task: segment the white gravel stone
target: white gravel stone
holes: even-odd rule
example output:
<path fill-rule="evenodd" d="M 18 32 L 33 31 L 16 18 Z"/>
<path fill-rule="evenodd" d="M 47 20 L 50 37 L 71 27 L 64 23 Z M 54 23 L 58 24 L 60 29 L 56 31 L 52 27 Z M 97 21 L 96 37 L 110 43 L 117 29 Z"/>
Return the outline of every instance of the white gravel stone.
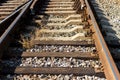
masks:
<path fill-rule="evenodd" d="M 44 58 L 46 57 L 40 58 L 35 57 L 33 58 L 26 58 L 18 59 L 10 60 L 12 59 L 8 60 L 4 60 L 2 61 L 2 65 L 6 66 L 6 67 L 10 66 L 8 67 L 14 67 L 18 66 L 29 67 L 27 66 L 32 67 L 72 67 L 70 68 L 75 67 L 92 67 L 98 69 L 96 68 L 101 68 L 101 62 L 98 60 L 86 60 L 71 58 L 64 58 L 66 57 L 62 58 L 50 58 L 48 57 Z"/>
<path fill-rule="evenodd" d="M 93 52 L 97 49 L 95 47 L 91 47 L 79 46 L 72 46 L 66 45 L 60 46 L 52 45 L 48 46 L 48 45 L 39 46 L 35 45 L 33 48 L 25 50 L 27 51 L 25 52 Z"/>
<path fill-rule="evenodd" d="M 70 74 L 72 75 L 60 75 L 62 74 L 58 75 L 44 75 L 42 74 L 38 75 L 40 74 L 36 75 L 37 74 L 33 75 L 29 74 L 31 75 L 7 75 L 10 76 L 5 78 L 7 79 L 20 80 L 106 80 L 108 79 L 97 77 L 99 76 L 91 76 L 87 75 L 81 76 L 77 76 Z M 10 78 L 9 79 L 9 77 L 10 77 Z"/>
<path fill-rule="evenodd" d="M 92 0 L 91 2 L 94 4 L 99 4 L 97 5 L 98 7 L 98 8 L 102 10 L 104 15 L 103 16 L 109 20 L 106 22 L 102 22 L 101 25 L 105 25 L 102 23 L 106 23 L 104 24 L 108 26 L 111 25 L 112 25 L 113 28 L 117 28 L 116 29 L 113 29 L 113 31 L 117 32 L 115 33 L 114 34 L 118 33 L 116 34 L 120 34 L 120 32 L 118 31 L 117 27 L 120 27 L 120 11 L 119 13 L 120 9 L 120 4 L 119 6 L 120 2 L 120 0 L 118 3 L 117 0 L 108 0 L 110 1 L 106 0 Z M 106 30 L 108 31 L 106 32 L 111 32 L 111 30 L 109 31 L 109 27 L 107 30 L 106 28 L 104 29 L 104 26 L 103 29 Z M 100 21 L 101 20 L 105 20 L 104 19 L 103 17 L 99 17 Z M 96 11 L 98 11 L 97 8 Z M 110 25 L 107 24 L 108 22 L 109 24 Z M 118 37 L 119 38 L 120 40 L 120 37 Z M 95 5 L 94 7 L 96 7 Z M 99 14 L 97 15 L 99 16 Z"/>

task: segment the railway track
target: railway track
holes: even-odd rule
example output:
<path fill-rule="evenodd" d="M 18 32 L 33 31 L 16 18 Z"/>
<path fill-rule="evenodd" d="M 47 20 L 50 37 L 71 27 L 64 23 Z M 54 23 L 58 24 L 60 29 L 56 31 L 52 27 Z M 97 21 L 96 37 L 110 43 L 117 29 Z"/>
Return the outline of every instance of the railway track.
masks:
<path fill-rule="evenodd" d="M 94 18 L 93 14 L 87 0 L 83 1 L 75 0 L 48 0 L 44 1 L 41 1 L 41 3 L 36 5 L 40 5 L 40 6 L 36 8 L 40 10 L 34 12 L 36 13 L 36 14 L 26 22 L 26 21 L 20 25 L 18 26 L 22 26 L 18 33 L 13 34 L 12 39 L 9 43 L 7 48 L 2 57 L 1 62 L 1 79 L 5 79 L 22 80 L 26 79 L 31 80 L 31 79 L 36 80 L 107 80 L 119 80 L 120 78 L 118 71 L 106 45 L 103 39 L 96 22 Z"/>
<path fill-rule="evenodd" d="M 26 0 L 1 0 L 0 7 L 0 22 L 8 16 L 22 5 L 28 1 Z"/>
<path fill-rule="evenodd" d="M 93 8 L 96 13 L 97 19 L 98 20 L 100 21 L 99 24 L 101 28 L 101 30 L 104 34 L 104 37 L 107 43 L 112 56 L 120 72 L 120 65 L 119 60 L 120 62 L 119 49 L 120 45 L 119 40 L 120 40 L 119 33 L 119 25 L 120 27 L 119 20 L 119 13 L 118 11 L 120 10 L 119 6 L 118 8 L 120 2 L 117 0 L 111 0 L 110 2 L 106 1 L 102 1 L 101 3 L 101 0 L 95 1 L 94 0 L 90 2 L 93 4 Z M 101 11 L 103 12 L 100 12 Z M 104 14 L 106 15 L 103 15 Z"/>

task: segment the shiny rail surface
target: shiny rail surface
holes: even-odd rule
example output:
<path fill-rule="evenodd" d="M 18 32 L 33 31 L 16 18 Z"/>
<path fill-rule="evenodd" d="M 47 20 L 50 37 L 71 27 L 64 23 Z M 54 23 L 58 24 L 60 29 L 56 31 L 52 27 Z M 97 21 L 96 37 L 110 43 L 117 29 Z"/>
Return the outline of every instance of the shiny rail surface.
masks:
<path fill-rule="evenodd" d="M 1 2 L 0 5 L 0 22 L 3 20 L 13 12 L 19 8 L 19 7 L 27 2 L 27 0 L 5 0 Z"/>

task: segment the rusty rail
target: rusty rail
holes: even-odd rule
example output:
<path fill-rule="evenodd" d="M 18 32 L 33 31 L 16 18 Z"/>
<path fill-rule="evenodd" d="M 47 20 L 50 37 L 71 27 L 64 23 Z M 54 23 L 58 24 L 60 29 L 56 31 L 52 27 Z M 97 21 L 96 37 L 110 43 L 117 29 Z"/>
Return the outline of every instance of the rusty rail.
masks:
<path fill-rule="evenodd" d="M 94 17 L 91 7 L 89 5 L 88 0 L 85 0 L 86 5 L 87 7 L 87 11 L 89 11 L 90 15 L 89 15 L 92 21 L 95 33 L 94 34 L 95 38 L 96 36 L 96 44 L 99 51 L 98 53 L 99 53 L 101 61 L 102 61 L 103 65 L 104 65 L 106 78 L 109 80 L 120 80 L 120 75 L 116 66 L 110 53 L 110 51 L 109 51 L 107 46 L 100 31 L 97 23 Z"/>

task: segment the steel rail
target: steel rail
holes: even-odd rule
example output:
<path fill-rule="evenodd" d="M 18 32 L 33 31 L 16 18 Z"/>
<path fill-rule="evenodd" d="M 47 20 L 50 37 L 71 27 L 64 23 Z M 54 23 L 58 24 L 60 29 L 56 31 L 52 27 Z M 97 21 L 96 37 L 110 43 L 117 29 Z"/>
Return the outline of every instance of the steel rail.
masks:
<path fill-rule="evenodd" d="M 22 16 L 26 10 L 27 8 L 28 10 L 28 8 L 32 2 L 34 0 L 32 0 L 29 2 L 24 6 L 22 7 L 25 7 L 21 12 L 11 24 L 6 30 L 0 38 L 0 43 L 2 43 L 2 42 L 9 33 L 11 30 L 19 20 Z"/>
<path fill-rule="evenodd" d="M 24 5 L 28 3 L 30 1 L 27 1 L 27 2 L 17 7 L 17 10 L 16 8 L 14 12 L 13 12 L 8 16 L 1 21 L 0 20 L 0 25 L 5 22 L 5 21 L 9 19 L 17 13 L 22 9 L 23 9 Z"/>
<path fill-rule="evenodd" d="M 101 51 L 102 53 L 101 54 L 103 58 L 103 55 L 106 61 L 105 62 L 107 63 L 104 63 L 104 60 L 103 63 L 106 70 L 107 70 L 106 75 L 107 79 L 110 80 L 120 80 L 120 75 L 116 66 L 110 53 L 110 51 L 109 51 L 107 46 L 100 31 L 98 25 L 94 16 L 91 8 L 88 2 L 88 0 L 85 0 L 85 2 L 87 6 L 87 10 L 89 11 L 90 15 L 93 25 L 94 28 L 97 35 L 97 37 L 99 41 L 101 47 Z"/>

